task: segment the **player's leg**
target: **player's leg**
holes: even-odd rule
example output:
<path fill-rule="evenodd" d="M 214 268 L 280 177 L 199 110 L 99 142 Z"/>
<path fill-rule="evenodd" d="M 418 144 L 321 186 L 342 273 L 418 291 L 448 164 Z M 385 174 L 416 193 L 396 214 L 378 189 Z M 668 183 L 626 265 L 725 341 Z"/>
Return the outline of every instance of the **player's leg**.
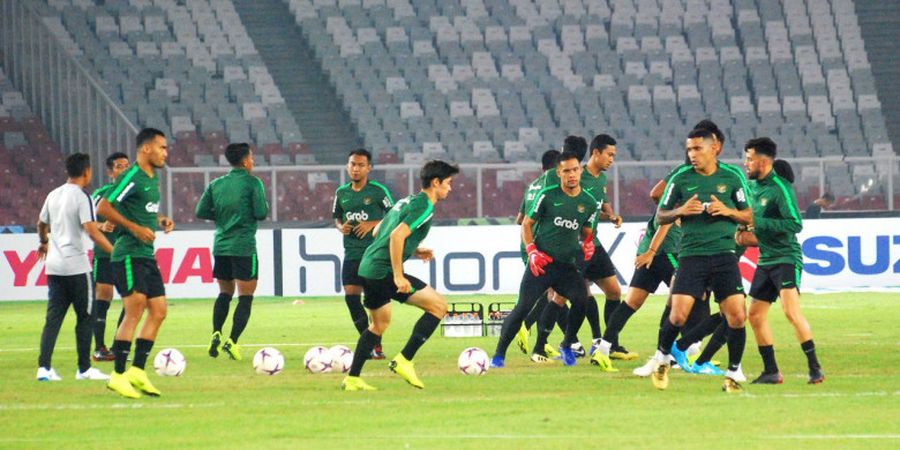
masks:
<path fill-rule="evenodd" d="M 95 257 L 94 261 L 93 280 L 94 284 L 95 300 L 92 310 L 92 315 L 91 320 L 93 331 L 95 350 L 93 357 L 94 361 L 110 361 L 114 360 L 114 355 L 107 347 L 105 343 L 105 331 L 107 316 L 114 294 L 114 290 L 109 259 Z"/>
<path fill-rule="evenodd" d="M 560 315 L 568 314 L 565 310 L 567 299 L 563 296 L 557 293 L 552 289 L 548 289 L 545 295 L 548 295 L 548 301 L 538 321 L 538 333 L 536 342 L 531 356 L 532 362 L 543 363 L 548 363 L 553 361 L 551 358 L 558 355 L 547 343 L 549 336 L 554 328 L 554 324 L 558 324 Z M 560 328 L 565 332 L 565 325 Z"/>
<path fill-rule="evenodd" d="M 518 300 L 513 309 L 504 320 L 501 328 L 501 332 L 491 363 L 491 367 L 500 368 L 505 365 L 506 351 L 520 328 L 525 318 L 545 291 L 549 288 L 551 264 L 547 266 L 545 274 L 536 278 L 527 268 L 524 272 L 520 285 Z"/>
<path fill-rule="evenodd" d="M 152 259 L 139 259 L 135 265 L 136 273 L 140 273 L 141 281 L 137 288 L 139 292 L 146 293 L 146 309 L 147 313 L 135 342 L 135 350 L 132 365 L 125 374 L 131 384 L 137 389 L 149 395 L 156 396 L 161 395 L 160 391 L 150 382 L 144 369 L 150 353 L 157 338 L 159 330 L 167 315 L 167 300 L 165 294 L 165 289 L 157 263 Z"/>
<path fill-rule="evenodd" d="M 44 325 L 41 336 L 37 376 L 38 381 L 57 381 L 61 379 L 52 368 L 52 357 L 58 335 L 70 302 L 67 297 L 65 281 L 66 276 L 48 275 L 47 278 L 49 293 Z"/>
<path fill-rule="evenodd" d="M 800 307 L 800 296 L 798 288 L 782 289 L 781 294 L 782 305 L 789 322 L 793 325 L 797 339 L 801 344 L 801 348 L 806 356 L 808 365 L 809 373 L 808 384 L 817 384 L 823 382 L 825 377 L 817 357 L 811 329 L 808 322 L 802 313 Z"/>
<path fill-rule="evenodd" d="M 693 363 L 693 373 L 699 374 L 721 376 L 725 372 L 718 368 L 718 362 L 712 362 L 713 356 L 726 344 L 727 324 L 723 315 L 717 313 L 718 322 L 717 326 L 710 336 L 709 340 L 697 359 Z"/>
<path fill-rule="evenodd" d="M 720 303 L 720 308 L 726 319 L 728 328 L 726 336 L 729 356 L 728 369 L 725 375 L 726 379 L 735 382 L 741 382 L 747 380 L 741 369 L 741 362 L 746 341 L 746 332 L 745 328 L 746 314 L 746 309 L 743 294 L 732 294 Z M 726 385 L 725 389 L 730 391 L 729 384 L 726 380 Z"/>
<path fill-rule="evenodd" d="M 345 296 L 345 301 L 352 320 L 356 329 L 361 333 L 368 327 L 369 319 L 362 302 L 364 279 L 358 274 L 360 261 L 358 260 L 349 260 L 345 259 L 342 265 L 342 271 L 341 275 Z M 380 360 L 385 358 L 382 347 L 382 344 L 379 335 L 379 340 L 369 356 L 372 359 Z"/>
<path fill-rule="evenodd" d="M 619 348 L 618 341 L 620 333 L 631 317 L 643 304 L 650 293 L 643 288 L 633 285 L 629 287 L 626 296 L 626 300 L 618 306 L 610 319 L 606 330 L 602 338 L 592 356 L 592 364 L 603 366 L 606 361 L 606 358 L 610 357 L 613 350 Z M 637 354 L 631 353 L 620 353 L 618 359 L 633 359 L 637 357 Z M 596 352 L 600 352 L 599 356 Z M 610 361 L 609 365 L 612 366 Z"/>
<path fill-rule="evenodd" d="M 758 347 L 758 351 L 762 359 L 764 365 L 764 369 L 761 375 L 751 382 L 754 384 L 780 384 L 782 380 L 776 361 L 774 349 L 774 338 L 770 327 L 767 318 L 772 302 L 751 298 L 751 302 L 748 313 L 748 318 Z"/>
<path fill-rule="evenodd" d="M 232 257 L 232 276 L 234 277 L 238 295 L 238 304 L 235 309 L 232 318 L 232 326 L 229 337 L 222 345 L 222 351 L 228 354 L 232 360 L 242 360 L 238 341 L 250 320 L 253 299 L 257 285 L 258 273 L 257 256 L 253 255 Z"/>
<path fill-rule="evenodd" d="M 396 286 L 393 282 L 392 275 L 388 274 L 385 278 L 372 280 L 363 278 L 365 299 L 363 304 L 368 310 L 372 320 L 368 327 L 359 336 L 348 375 L 342 382 L 341 389 L 348 391 L 370 390 L 376 389 L 364 382 L 360 377 L 363 366 L 377 343 L 380 342 L 381 337 L 390 324 L 392 313 L 391 297 L 396 293 Z"/>
<path fill-rule="evenodd" d="M 209 356 L 214 358 L 218 356 L 224 339 L 222 334 L 224 324 L 227 319 L 232 299 L 235 291 L 235 285 L 232 264 L 233 257 L 224 255 L 214 255 L 214 261 L 213 274 L 217 281 L 219 288 L 219 293 L 214 303 L 212 319 L 213 330 L 208 351 Z"/>
<path fill-rule="evenodd" d="M 406 275 L 413 287 L 414 292 L 405 299 L 405 303 L 420 308 L 425 311 L 415 324 L 408 340 L 401 352 L 390 361 L 389 368 L 400 376 L 411 385 L 420 389 L 424 388 L 424 383 L 418 378 L 412 361 L 418 351 L 431 336 L 434 332 L 447 312 L 447 301 L 431 287 L 413 277 Z M 401 297 L 400 301 L 404 301 Z"/>
<path fill-rule="evenodd" d="M 573 344 L 578 343 L 578 332 L 585 319 L 587 305 L 590 301 L 588 289 L 582 278 L 576 269 L 563 267 L 554 269 L 551 285 L 556 292 L 569 300 L 571 304 L 569 316 L 569 322 L 565 332 L 564 338 L 560 346 L 560 355 L 564 365 L 570 366 L 576 364 Z"/>

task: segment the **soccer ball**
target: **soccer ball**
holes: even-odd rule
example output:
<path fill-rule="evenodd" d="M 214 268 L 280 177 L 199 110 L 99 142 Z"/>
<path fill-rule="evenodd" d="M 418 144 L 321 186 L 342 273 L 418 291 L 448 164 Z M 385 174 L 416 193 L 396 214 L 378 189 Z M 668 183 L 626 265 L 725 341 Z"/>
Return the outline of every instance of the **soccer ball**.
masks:
<path fill-rule="evenodd" d="M 285 361 L 283 354 L 278 350 L 272 347 L 264 347 L 255 353 L 253 360 L 253 367 L 258 374 L 269 375 L 277 375 L 284 369 Z"/>
<path fill-rule="evenodd" d="M 186 360 L 182 353 L 175 349 L 169 348 L 161 350 L 157 353 L 154 359 L 154 367 L 157 374 L 161 376 L 181 376 L 186 367 Z"/>
<path fill-rule="evenodd" d="M 304 357 L 305 368 L 311 373 L 315 374 L 329 372 L 332 370 L 332 355 L 328 348 L 321 346 L 314 346 L 307 351 Z"/>
<path fill-rule="evenodd" d="M 349 372 L 353 359 L 353 353 L 347 346 L 341 345 L 336 345 L 328 349 L 332 357 L 332 370 L 336 372 L 346 373 Z"/>
<path fill-rule="evenodd" d="M 475 347 L 469 347 L 462 352 L 458 359 L 458 366 L 460 371 L 466 375 L 483 375 L 487 372 L 489 365 L 489 358 L 487 353 L 482 349 Z"/>

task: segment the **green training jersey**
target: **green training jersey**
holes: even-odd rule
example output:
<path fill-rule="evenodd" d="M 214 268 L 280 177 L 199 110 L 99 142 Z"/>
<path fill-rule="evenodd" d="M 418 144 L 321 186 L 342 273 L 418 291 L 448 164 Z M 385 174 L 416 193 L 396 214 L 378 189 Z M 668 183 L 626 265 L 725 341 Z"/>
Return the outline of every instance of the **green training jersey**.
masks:
<path fill-rule="evenodd" d="M 597 200 L 597 208 L 598 212 L 595 219 L 599 220 L 602 205 L 607 202 L 607 177 L 605 172 L 601 171 L 597 176 L 593 176 L 587 169 L 587 165 L 582 165 L 582 174 L 580 178 L 580 185 L 582 189 Z M 557 185 L 561 183 L 560 179 L 555 169 L 550 169 L 544 173 L 543 178 L 544 186 Z M 595 245 L 602 245 L 597 234 L 597 225 L 596 221 L 590 226 L 594 231 L 594 239 Z"/>
<path fill-rule="evenodd" d="M 402 260 L 406 261 L 415 251 L 421 242 L 427 235 L 430 229 L 433 212 L 433 205 L 425 193 L 421 192 L 399 201 L 389 210 L 378 227 L 373 241 L 364 252 L 359 268 L 359 275 L 369 279 L 382 279 L 392 275 L 390 251 L 390 235 L 396 227 L 403 223 L 409 226 L 411 233 L 405 240 L 403 249 Z"/>
<path fill-rule="evenodd" d="M 215 179 L 208 185 L 195 208 L 195 215 L 199 218 L 215 221 L 216 227 L 213 254 L 220 256 L 251 256 L 256 254 L 256 234 L 258 227 L 258 222 L 265 219 L 269 210 L 264 187 L 261 180 L 244 169 L 235 168 L 225 175 Z"/>
<path fill-rule="evenodd" d="M 791 183 L 777 175 L 773 169 L 769 175 L 759 181 L 751 181 L 750 186 L 752 193 L 750 197 L 753 211 L 755 234 L 757 238 L 760 253 L 758 265 L 769 265 L 786 263 L 796 265 L 802 265 L 802 255 L 801 248 L 796 236 L 802 229 L 802 222 L 797 205 L 796 197 Z"/>
<path fill-rule="evenodd" d="M 582 248 L 580 241 L 582 228 L 591 228 L 596 221 L 597 207 L 597 200 L 583 189 L 574 197 L 568 195 L 557 185 L 550 185 L 541 190 L 527 216 L 536 222 L 534 229 L 534 242 L 538 249 L 553 257 L 554 262 L 580 266 L 584 259 Z"/>
<path fill-rule="evenodd" d="M 95 205 L 95 211 L 96 209 L 96 205 L 115 184 L 114 182 L 103 185 L 91 194 L 91 198 Z M 104 251 L 99 245 L 95 244 L 94 246 L 93 253 L 94 258 L 103 258 L 107 259 L 110 258 L 110 254 Z M 117 233 L 115 228 L 112 232 L 104 232 L 103 234 L 113 246 L 115 243 L 116 235 Z M 98 224 L 104 222 L 106 219 L 99 215 L 96 215 L 96 220 Z"/>
<path fill-rule="evenodd" d="M 333 203 L 333 218 L 345 223 L 356 225 L 361 222 L 382 220 L 385 214 L 393 205 L 393 200 L 387 188 L 383 185 L 369 179 L 360 191 L 355 191 L 349 182 L 337 188 Z M 361 260 L 365 249 L 375 240 L 371 232 L 360 238 L 352 232 L 343 236 L 344 258 L 348 260 Z"/>
<path fill-rule="evenodd" d="M 154 173 L 153 177 L 148 176 L 136 163 L 127 171 L 120 175 L 114 186 L 105 194 L 105 198 L 122 216 L 138 225 L 155 231 L 157 227 L 160 197 L 159 184 L 159 177 Z M 111 261 L 119 262 L 124 261 L 126 257 L 154 259 L 154 249 L 153 242 L 144 243 L 129 232 L 123 231 L 117 237 L 111 257 Z"/>
<path fill-rule="evenodd" d="M 682 235 L 682 230 L 680 226 L 676 224 L 672 224 L 663 241 L 656 250 L 656 254 L 675 254 L 679 252 L 679 245 Z M 640 255 L 648 251 L 653 238 L 659 228 L 659 225 L 656 220 L 656 216 L 655 211 L 648 221 L 644 234 L 638 246 L 636 255 Z"/>
<path fill-rule="evenodd" d="M 707 207 L 713 195 L 728 208 L 743 210 L 749 207 L 746 196 L 749 190 L 742 171 L 735 166 L 718 161 L 716 171 L 709 175 L 703 175 L 694 170 L 692 166 L 683 166 L 670 177 L 659 205 L 659 210 L 671 210 L 684 203 L 694 195 Z M 704 256 L 735 252 L 734 234 L 738 225 L 730 219 L 719 216 L 713 216 L 705 211 L 697 215 L 681 217 L 683 233 L 679 256 Z"/>
<path fill-rule="evenodd" d="M 522 201 L 519 208 L 519 213 L 523 216 L 527 215 L 537 196 L 543 187 L 544 179 L 544 174 L 539 176 L 528 185 L 525 190 Z M 520 252 L 523 262 L 527 264 L 527 256 L 525 249 L 524 241 L 520 238 L 519 240 L 520 244 Z"/>

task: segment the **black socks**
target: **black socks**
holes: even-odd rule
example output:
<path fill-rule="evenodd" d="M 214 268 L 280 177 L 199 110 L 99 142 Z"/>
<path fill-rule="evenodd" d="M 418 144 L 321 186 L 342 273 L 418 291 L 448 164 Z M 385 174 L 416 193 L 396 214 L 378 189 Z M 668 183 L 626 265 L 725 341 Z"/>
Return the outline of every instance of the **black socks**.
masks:
<path fill-rule="evenodd" d="M 239 296 L 239 302 L 234 311 L 232 328 L 230 336 L 231 340 L 236 343 L 246 327 L 250 319 L 253 297 L 251 294 L 246 296 Z"/>
<path fill-rule="evenodd" d="M 806 356 L 808 361 L 808 365 L 809 369 L 817 369 L 821 367 L 817 359 L 815 351 L 815 345 L 812 339 L 808 340 L 808 341 L 801 343 L 801 347 Z"/>
<path fill-rule="evenodd" d="M 361 301 L 361 295 L 355 295 L 345 294 L 345 302 L 350 313 L 351 319 L 358 332 L 361 333 L 369 326 L 368 317 Z"/>
<path fill-rule="evenodd" d="M 215 301 L 213 313 L 213 331 L 221 332 L 228 315 L 230 302 L 232 298 L 232 294 L 220 293 Z"/>
<path fill-rule="evenodd" d="M 603 339 L 612 344 L 613 348 L 617 347 L 619 343 L 618 340 L 619 334 L 631 317 L 636 311 L 630 307 L 627 303 L 621 302 L 612 315 L 607 324 L 607 329 L 603 337 Z"/>
<path fill-rule="evenodd" d="M 746 339 L 746 330 L 744 327 L 738 328 L 731 328 L 729 325 L 727 336 L 727 344 L 729 356 L 729 370 L 737 370 L 740 366 Z"/>
<path fill-rule="evenodd" d="M 110 301 L 97 300 L 94 304 L 94 308 L 91 320 L 95 344 L 95 348 L 97 349 L 105 347 L 105 330 L 107 314 L 110 307 Z"/>
<path fill-rule="evenodd" d="M 155 341 L 138 338 L 135 342 L 135 353 L 132 365 L 141 369 L 145 368 L 146 361 Z"/>
<path fill-rule="evenodd" d="M 412 360 L 418 350 L 427 340 L 433 333 L 439 324 L 441 319 L 434 316 L 426 312 L 421 317 L 414 326 L 413 331 L 407 343 L 401 351 L 401 354 L 408 360 Z"/>
<path fill-rule="evenodd" d="M 681 327 L 674 325 L 666 316 L 665 322 L 659 334 L 658 350 L 665 355 L 669 355 L 671 350 L 672 345 L 681 329 Z"/>
<path fill-rule="evenodd" d="M 353 356 L 353 360 L 349 372 L 349 376 L 359 376 L 363 366 L 376 344 L 376 343 L 380 341 L 380 336 L 376 335 L 367 329 L 361 333 L 355 350 Z"/>
<path fill-rule="evenodd" d="M 548 338 L 552 331 L 554 324 L 564 309 L 557 304 L 550 301 L 546 306 L 538 322 L 538 333 L 536 342 L 532 352 L 546 356 L 544 349 L 547 343 Z"/>
<path fill-rule="evenodd" d="M 623 302 L 618 299 L 611 299 L 607 298 L 605 302 L 604 313 L 604 324 L 608 327 L 613 315 L 618 308 Z M 600 336 L 594 336 L 596 338 Z"/>
<path fill-rule="evenodd" d="M 776 361 L 775 356 L 774 348 L 771 344 L 766 346 L 758 346 L 759 353 L 762 358 L 764 365 L 764 373 L 770 374 L 774 374 L 779 372 Z"/>
<path fill-rule="evenodd" d="M 115 356 L 114 368 L 115 372 L 121 374 L 125 372 L 125 368 L 131 348 L 131 341 L 115 340 L 113 343 L 111 350 Z"/>
<path fill-rule="evenodd" d="M 597 339 L 602 335 L 599 320 L 599 308 L 596 299 L 592 296 L 588 296 L 584 304 L 585 317 L 591 329 L 592 337 L 593 339 Z"/>

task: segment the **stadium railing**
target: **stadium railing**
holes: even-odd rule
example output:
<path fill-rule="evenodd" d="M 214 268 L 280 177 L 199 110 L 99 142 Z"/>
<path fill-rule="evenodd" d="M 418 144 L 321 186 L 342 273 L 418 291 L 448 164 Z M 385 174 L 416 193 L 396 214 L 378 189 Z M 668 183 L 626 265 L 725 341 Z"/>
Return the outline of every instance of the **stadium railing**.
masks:
<path fill-rule="evenodd" d="M 21 91 L 37 116 L 41 119 L 64 154 L 79 152 L 90 154 L 95 175 L 105 173 L 104 160 L 108 154 L 134 148 L 133 142 L 138 130 L 105 92 L 99 83 L 76 57 L 81 52 L 60 24 L 57 28 L 53 18 L 41 16 L 34 2 L 22 0 L 7 0 L 0 3 L 0 46 L 7 75 Z M 103 177 L 94 177 L 97 182 Z"/>

